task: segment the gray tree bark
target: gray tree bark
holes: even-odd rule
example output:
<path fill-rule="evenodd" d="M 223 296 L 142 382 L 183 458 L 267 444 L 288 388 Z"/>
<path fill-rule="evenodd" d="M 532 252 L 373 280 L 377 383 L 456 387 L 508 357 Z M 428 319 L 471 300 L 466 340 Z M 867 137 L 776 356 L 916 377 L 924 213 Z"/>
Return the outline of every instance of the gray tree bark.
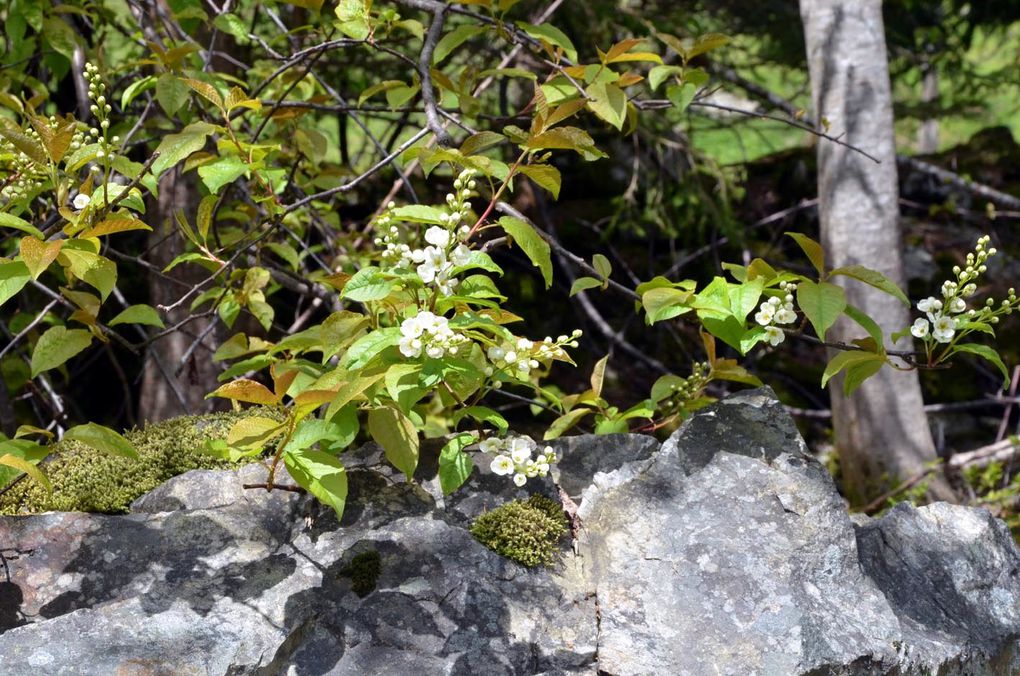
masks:
<path fill-rule="evenodd" d="M 830 132 L 879 159 L 880 165 L 846 147 L 820 140 L 818 146 L 818 188 L 822 241 L 831 267 L 858 263 L 880 271 L 903 288 L 902 251 L 892 105 L 881 0 L 800 0 L 816 120 L 827 120 Z M 834 432 L 845 493 L 854 505 L 921 471 L 937 457 L 925 414 L 919 381 L 915 371 L 898 371 L 887 367 L 863 384 L 849 399 L 842 394 L 841 383 L 831 385 Z M 846 289 L 848 302 L 874 318 L 887 335 L 910 325 L 909 310 L 893 297 L 856 282 L 839 281 Z M 827 335 L 840 342 L 862 337 L 863 331 L 844 318 Z M 941 498 L 951 497 L 951 491 L 940 477 L 931 484 L 932 493 Z M 899 349 L 908 348 L 907 339 L 900 340 Z"/>
<path fill-rule="evenodd" d="M 181 415 L 213 411 L 219 400 L 205 400 L 205 395 L 217 388 L 218 370 L 211 357 L 222 337 L 211 323 L 217 321 L 215 316 L 196 320 L 185 325 L 182 329 L 152 344 L 147 348 L 139 406 L 139 418 L 143 421 L 157 421 Z M 174 222 L 174 212 L 182 208 L 192 224 L 200 200 L 193 176 L 181 176 L 178 169 L 164 174 L 159 183 L 159 198 L 150 208 L 152 231 L 149 237 L 149 262 L 162 269 L 184 250 L 184 239 Z M 186 292 L 187 288 L 155 273 L 149 278 L 150 305 L 170 305 Z M 198 283 L 209 273 L 194 265 L 180 265 L 166 274 L 191 286 Z M 190 301 L 165 316 L 165 323 L 169 326 L 190 316 Z"/>

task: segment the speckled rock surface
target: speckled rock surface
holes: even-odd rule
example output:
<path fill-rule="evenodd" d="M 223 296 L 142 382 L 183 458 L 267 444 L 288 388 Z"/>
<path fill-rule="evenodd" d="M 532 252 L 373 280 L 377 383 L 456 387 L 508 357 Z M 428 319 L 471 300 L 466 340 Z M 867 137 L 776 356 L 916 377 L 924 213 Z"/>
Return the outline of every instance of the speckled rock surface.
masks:
<path fill-rule="evenodd" d="M 9 561 L 11 582 L 0 573 L 0 674 L 47 674 L 611 674 L 1020 674 L 1020 555 L 1005 528 L 985 512 L 943 505 L 896 509 L 884 518 L 852 523 L 826 472 L 807 455 L 793 425 L 768 390 L 746 392 L 700 412 L 664 445 L 636 435 L 567 438 L 554 444 L 563 456 L 555 479 L 528 487 L 554 497 L 560 488 L 581 506 L 582 527 L 576 555 L 567 542 L 558 567 L 530 571 L 495 555 L 474 541 L 465 528 L 479 512 L 525 494 L 480 464 L 465 491 L 445 498 L 437 490 L 434 459 L 426 452 L 413 485 L 382 465 L 379 451 L 370 445 L 345 456 L 351 489 L 343 522 L 302 495 L 240 488 L 263 479 L 257 466 L 233 472 L 194 471 L 170 481 L 137 501 L 129 515 L 50 514 L 0 519 L 0 548 Z M 376 552 L 380 571 L 372 589 L 354 592 L 352 559 Z"/>

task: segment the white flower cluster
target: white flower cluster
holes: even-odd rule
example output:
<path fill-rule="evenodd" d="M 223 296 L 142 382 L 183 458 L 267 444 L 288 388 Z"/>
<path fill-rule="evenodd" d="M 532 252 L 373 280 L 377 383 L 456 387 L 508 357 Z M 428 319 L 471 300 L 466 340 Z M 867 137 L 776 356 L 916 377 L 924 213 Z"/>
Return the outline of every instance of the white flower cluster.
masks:
<path fill-rule="evenodd" d="M 110 121 L 107 115 L 113 110 L 105 96 L 106 88 L 97 67 L 90 63 L 85 63 L 84 78 L 89 82 L 88 91 L 88 97 L 93 102 L 90 106 L 90 110 L 97 119 L 98 127 L 89 128 L 87 136 L 92 137 L 91 142 L 99 143 L 100 147 L 96 154 L 96 159 L 108 163 L 113 159 L 114 148 L 120 141 L 119 136 L 107 137 Z M 84 142 L 86 134 L 82 134 L 78 139 L 79 146 Z M 74 140 L 71 147 L 74 148 Z"/>
<path fill-rule="evenodd" d="M 755 321 L 765 329 L 765 339 L 771 346 L 777 346 L 785 340 L 785 334 L 778 325 L 793 324 L 797 318 L 793 303 L 794 299 L 793 293 L 796 289 L 796 284 L 784 281 L 780 283 L 780 290 L 785 293 L 782 298 L 774 296 L 761 303 L 758 311 L 754 316 Z"/>
<path fill-rule="evenodd" d="M 424 233 L 425 247 L 414 248 L 401 240 L 401 230 L 393 222 L 394 218 L 391 212 L 395 207 L 393 201 L 387 205 L 387 210 L 375 222 L 376 230 L 381 233 L 374 241 L 377 246 L 382 247 L 382 259 L 395 266 L 415 271 L 425 285 L 433 285 L 444 295 L 452 295 L 459 281 L 452 276 L 455 268 L 466 264 L 470 261 L 471 249 L 464 243 L 471 229 L 461 223 L 470 213 L 469 199 L 475 192 L 474 170 L 465 169 L 454 182 L 455 192 L 447 195 L 446 200 L 449 211 L 440 215 L 441 225 L 430 226 Z"/>
<path fill-rule="evenodd" d="M 528 437 L 514 437 L 505 439 L 491 438 L 480 443 L 479 448 L 482 452 L 497 455 L 490 465 L 491 472 L 503 476 L 512 476 L 516 486 L 524 486 L 529 478 L 547 476 L 551 465 L 558 461 L 553 448 L 547 445 L 537 457 L 532 456 L 538 445 Z"/>
<path fill-rule="evenodd" d="M 401 337 L 399 344 L 400 351 L 405 357 L 412 358 L 420 357 L 424 353 L 428 358 L 439 359 L 447 354 L 454 355 L 458 352 L 460 346 L 468 340 L 452 330 L 446 317 L 436 315 L 429 311 L 425 310 L 420 312 L 415 316 L 404 320 L 400 325 Z"/>
<path fill-rule="evenodd" d="M 507 342 L 489 347 L 486 354 L 492 366 L 486 368 L 486 375 L 491 375 L 498 369 L 521 379 L 529 378 L 532 370 L 540 368 L 542 362 L 547 362 L 561 354 L 565 346 L 578 347 L 577 339 L 583 334 L 580 330 L 575 330 L 570 337 L 563 335 L 554 340 L 550 337 L 538 342 L 521 337 L 512 342 Z"/>
<path fill-rule="evenodd" d="M 985 248 L 991 238 L 983 236 L 978 241 L 974 252 L 967 255 L 967 267 L 954 266 L 953 271 L 958 281 L 947 280 L 943 284 L 941 290 L 942 299 L 932 296 L 919 301 L 916 308 L 926 314 L 926 318 L 918 318 L 910 328 L 910 333 L 915 337 L 926 341 L 933 340 L 939 343 L 948 343 L 952 341 L 958 330 L 968 322 L 977 320 L 997 323 L 999 318 L 989 314 L 985 318 L 986 310 L 968 310 L 966 299 L 971 297 L 978 291 L 974 280 L 988 270 L 984 262 L 996 253 L 996 248 Z M 1009 309 L 1010 301 L 1003 301 L 1003 307 Z M 988 306 L 992 305 L 993 301 L 989 299 Z"/>

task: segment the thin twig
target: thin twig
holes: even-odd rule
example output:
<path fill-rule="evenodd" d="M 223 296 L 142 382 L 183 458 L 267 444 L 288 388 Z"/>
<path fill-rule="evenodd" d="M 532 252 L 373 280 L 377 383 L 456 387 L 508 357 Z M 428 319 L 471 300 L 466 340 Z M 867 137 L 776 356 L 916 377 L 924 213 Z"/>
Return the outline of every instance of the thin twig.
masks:
<path fill-rule="evenodd" d="M 437 142 L 440 146 L 447 147 L 454 145 L 454 140 L 445 127 L 439 114 L 431 74 L 431 66 L 433 54 L 442 33 L 447 8 L 446 4 L 440 4 L 433 12 L 433 20 L 425 37 L 419 58 L 418 67 L 419 76 L 421 81 L 421 91 L 426 120 L 429 130 L 435 134 Z"/>

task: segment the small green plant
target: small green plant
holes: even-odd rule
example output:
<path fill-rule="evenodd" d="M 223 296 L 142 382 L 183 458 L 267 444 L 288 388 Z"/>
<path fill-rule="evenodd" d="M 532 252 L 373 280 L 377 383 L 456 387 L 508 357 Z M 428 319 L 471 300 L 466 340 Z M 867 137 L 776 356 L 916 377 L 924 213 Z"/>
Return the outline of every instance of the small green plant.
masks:
<path fill-rule="evenodd" d="M 554 501 L 541 495 L 533 495 L 525 500 L 516 500 L 481 515 L 472 524 L 470 531 L 479 542 L 498 554 L 529 567 L 544 565 L 549 566 L 554 562 L 558 543 L 567 531 L 567 523 L 561 506 Z"/>
<path fill-rule="evenodd" d="M 360 597 L 364 597 L 376 588 L 377 581 L 381 573 L 381 557 L 378 551 L 372 550 L 357 555 L 352 558 L 348 565 L 343 568 L 340 573 L 341 576 L 351 578 L 351 589 Z"/>

